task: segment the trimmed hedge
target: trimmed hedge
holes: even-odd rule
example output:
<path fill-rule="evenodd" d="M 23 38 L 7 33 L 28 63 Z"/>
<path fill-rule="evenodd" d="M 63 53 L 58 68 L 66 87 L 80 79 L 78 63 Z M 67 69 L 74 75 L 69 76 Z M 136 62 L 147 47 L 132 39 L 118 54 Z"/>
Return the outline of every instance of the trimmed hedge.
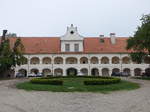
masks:
<path fill-rule="evenodd" d="M 101 79 L 89 79 L 84 81 L 83 83 L 86 85 L 102 85 L 113 84 L 118 83 L 122 80 L 119 78 L 115 78 L 111 77 L 113 78 L 109 77 L 111 78 Z"/>
<path fill-rule="evenodd" d="M 43 79 L 47 79 L 60 78 L 94 78 L 107 79 L 113 79 L 113 77 L 105 76 L 49 76 L 41 78 Z"/>
<path fill-rule="evenodd" d="M 31 79 L 30 82 L 34 84 L 44 84 L 57 85 L 63 85 L 63 81 L 62 80 L 54 79 L 47 79 L 37 78 L 33 78 L 35 79 Z"/>
<path fill-rule="evenodd" d="M 58 79 L 61 78 L 75 78 L 77 77 L 88 78 L 83 81 L 84 85 L 104 85 L 118 83 L 122 80 L 119 78 L 109 77 L 95 76 L 78 76 L 74 77 L 62 76 L 52 76 L 54 77 L 39 78 L 35 78 L 30 80 L 31 83 L 36 84 L 42 84 L 57 85 L 63 85 L 63 79 Z"/>

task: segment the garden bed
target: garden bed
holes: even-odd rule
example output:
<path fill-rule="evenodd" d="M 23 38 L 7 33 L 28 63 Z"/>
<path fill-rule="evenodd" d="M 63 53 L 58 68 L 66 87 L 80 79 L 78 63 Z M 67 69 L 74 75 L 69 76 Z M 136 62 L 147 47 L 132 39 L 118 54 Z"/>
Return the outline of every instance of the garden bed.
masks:
<path fill-rule="evenodd" d="M 62 92 L 98 92 L 105 93 L 113 91 L 122 90 L 130 90 L 139 88 L 139 85 L 136 83 L 134 83 L 126 81 L 119 80 L 119 81 L 114 83 L 104 84 L 105 83 L 98 85 L 100 84 L 93 84 L 95 85 L 87 84 L 85 86 L 85 81 L 89 81 L 94 80 L 92 81 L 105 80 L 105 82 L 108 78 L 108 80 L 113 79 L 117 79 L 119 78 L 107 77 L 53 77 L 49 78 L 40 78 L 40 80 L 43 79 L 43 80 L 48 79 L 57 81 L 56 80 L 62 81 L 62 85 L 54 85 L 48 84 L 34 83 L 31 81 L 18 84 L 17 83 L 17 88 L 21 89 L 30 90 L 45 91 Z"/>

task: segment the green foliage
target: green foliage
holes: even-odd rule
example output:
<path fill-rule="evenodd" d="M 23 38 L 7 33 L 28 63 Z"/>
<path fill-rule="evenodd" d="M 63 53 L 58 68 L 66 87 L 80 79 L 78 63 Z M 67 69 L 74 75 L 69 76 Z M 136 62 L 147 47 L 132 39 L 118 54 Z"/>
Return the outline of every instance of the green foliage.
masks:
<path fill-rule="evenodd" d="M 51 76 L 53 75 L 46 77 L 41 78 L 44 79 L 48 79 L 51 78 L 49 79 L 56 78 L 95 78 L 108 79 L 112 79 L 114 77 L 104 76 Z"/>
<path fill-rule="evenodd" d="M 66 77 L 68 78 L 62 77 L 64 78 L 56 78 L 56 80 L 61 80 L 63 81 L 63 85 L 58 85 L 42 84 L 34 84 L 30 82 L 26 82 L 17 84 L 17 88 L 28 90 L 45 91 L 62 92 L 96 92 L 107 93 L 112 91 L 123 90 L 131 90 L 136 89 L 140 87 L 139 84 L 126 81 L 122 81 L 122 80 L 118 83 L 113 84 L 101 85 L 88 85 L 88 86 L 83 83 L 86 80 L 91 79 L 89 78 L 78 77 L 74 78 L 70 78 Z"/>
<path fill-rule="evenodd" d="M 56 85 L 63 85 L 63 81 L 62 80 L 54 79 L 45 79 L 39 78 L 35 78 L 29 81 L 34 84 L 43 84 Z"/>
<path fill-rule="evenodd" d="M 141 26 L 138 27 L 136 32 L 135 32 L 134 36 L 128 39 L 127 42 L 127 50 L 131 50 L 135 51 L 131 53 L 131 56 L 132 60 L 137 62 L 140 63 L 142 62 L 143 58 L 149 55 L 150 55 L 150 14 L 146 15 L 142 15 L 144 16 L 141 18 L 142 23 Z"/>
<path fill-rule="evenodd" d="M 9 33 L 5 36 L 8 37 L 17 37 L 17 34 L 15 33 Z"/>
<path fill-rule="evenodd" d="M 21 44 L 21 39 L 19 38 L 17 38 L 14 44 L 14 46 L 10 46 L 10 42 L 9 39 L 10 38 L 6 39 L 2 41 L 1 40 L 0 47 L 0 74 L 4 74 L 8 71 L 12 69 L 17 65 L 19 66 L 20 65 L 24 62 L 25 58 L 23 55 L 24 47 L 22 43 Z"/>
<path fill-rule="evenodd" d="M 142 58 L 143 60 L 146 55 L 146 53 L 144 52 L 132 52 L 130 55 L 131 58 L 133 62 L 137 62 L 138 64 L 142 63 Z"/>
<path fill-rule="evenodd" d="M 20 38 L 18 38 L 15 43 L 13 49 L 12 56 L 13 62 L 13 66 L 19 65 L 17 66 L 20 66 L 22 64 L 26 61 L 26 59 L 23 55 L 24 47 L 22 43 Z"/>
<path fill-rule="evenodd" d="M 101 78 L 103 79 L 98 78 L 100 79 L 93 79 L 85 80 L 84 83 L 86 85 L 102 85 L 113 84 L 118 83 L 122 80 L 119 78 L 106 78 L 108 79 L 104 78 L 105 79 Z"/>

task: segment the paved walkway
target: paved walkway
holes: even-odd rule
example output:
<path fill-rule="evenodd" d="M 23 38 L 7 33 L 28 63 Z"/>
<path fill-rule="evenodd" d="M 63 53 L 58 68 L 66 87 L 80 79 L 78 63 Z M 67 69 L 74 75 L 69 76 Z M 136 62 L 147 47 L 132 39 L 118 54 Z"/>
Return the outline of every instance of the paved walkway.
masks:
<path fill-rule="evenodd" d="M 113 92 L 109 94 L 91 93 L 62 93 L 42 92 L 30 92 L 16 89 L 15 87 L 15 83 L 25 81 L 16 79 L 14 80 L 10 80 L 0 81 L 0 112 L 150 112 L 150 81 L 138 80 L 132 79 L 128 79 L 137 82 L 141 84 L 141 88 L 136 90 L 130 91 L 125 91 Z"/>

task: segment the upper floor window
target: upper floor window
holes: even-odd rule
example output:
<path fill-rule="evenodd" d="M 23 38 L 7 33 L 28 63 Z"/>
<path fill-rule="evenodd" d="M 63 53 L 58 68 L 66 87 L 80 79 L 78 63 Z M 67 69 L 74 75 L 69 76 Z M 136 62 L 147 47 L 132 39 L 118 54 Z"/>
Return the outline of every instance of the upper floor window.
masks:
<path fill-rule="evenodd" d="M 68 52 L 70 51 L 70 44 L 65 44 L 65 51 Z"/>
<path fill-rule="evenodd" d="M 74 44 L 74 51 L 78 52 L 79 50 L 79 44 Z"/>

